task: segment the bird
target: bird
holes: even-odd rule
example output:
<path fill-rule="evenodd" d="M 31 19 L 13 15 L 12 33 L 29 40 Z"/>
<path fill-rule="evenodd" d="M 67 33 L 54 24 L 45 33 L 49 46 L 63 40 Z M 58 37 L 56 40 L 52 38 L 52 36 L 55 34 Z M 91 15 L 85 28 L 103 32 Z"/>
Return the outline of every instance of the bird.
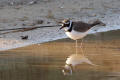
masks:
<path fill-rule="evenodd" d="M 74 40 L 76 40 L 76 48 L 77 46 L 77 40 L 80 39 L 84 38 L 88 33 L 90 29 L 91 29 L 95 26 L 98 25 L 102 26 L 106 26 L 106 24 L 99 20 L 97 20 L 92 23 L 88 23 L 81 21 L 73 21 L 69 19 L 64 19 L 62 22 L 60 29 L 60 30 L 63 29 L 64 29 L 65 32 L 68 37 Z M 77 49 L 76 52 L 77 54 Z"/>

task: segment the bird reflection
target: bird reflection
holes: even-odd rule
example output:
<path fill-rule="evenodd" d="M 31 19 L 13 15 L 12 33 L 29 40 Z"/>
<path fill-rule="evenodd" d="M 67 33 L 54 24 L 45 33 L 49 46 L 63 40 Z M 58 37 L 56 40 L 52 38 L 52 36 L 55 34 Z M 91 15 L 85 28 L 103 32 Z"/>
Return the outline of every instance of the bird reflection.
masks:
<path fill-rule="evenodd" d="M 85 63 L 95 66 L 96 65 L 92 63 L 89 59 L 84 56 L 80 54 L 73 54 L 71 55 L 67 58 L 66 63 L 63 70 L 62 71 L 64 75 L 72 75 L 73 71 L 75 69 L 75 65 L 76 66 L 80 64 Z"/>

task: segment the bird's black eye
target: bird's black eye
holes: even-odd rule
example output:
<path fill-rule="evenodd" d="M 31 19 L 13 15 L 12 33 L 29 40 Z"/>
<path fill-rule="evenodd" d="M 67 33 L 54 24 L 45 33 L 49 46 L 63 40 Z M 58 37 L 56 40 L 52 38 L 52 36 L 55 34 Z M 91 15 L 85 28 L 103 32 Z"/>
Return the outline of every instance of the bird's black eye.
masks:
<path fill-rule="evenodd" d="M 68 21 L 64 24 L 70 24 L 70 21 Z"/>

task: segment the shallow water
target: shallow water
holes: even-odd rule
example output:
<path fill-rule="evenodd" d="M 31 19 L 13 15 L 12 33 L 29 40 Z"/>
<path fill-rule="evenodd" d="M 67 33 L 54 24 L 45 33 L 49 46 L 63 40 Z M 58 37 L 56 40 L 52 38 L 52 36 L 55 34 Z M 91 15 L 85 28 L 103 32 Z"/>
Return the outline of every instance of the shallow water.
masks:
<path fill-rule="evenodd" d="M 74 71 L 72 75 L 63 75 L 62 70 L 68 57 L 69 56 L 75 53 L 75 41 L 68 39 L 64 39 L 51 42 L 44 43 L 16 49 L 5 51 L 1 51 L 0 54 L 0 80 L 120 80 L 120 36 L 120 32 L 119 30 L 117 31 L 112 31 L 105 33 L 100 33 L 98 36 L 90 35 L 85 38 L 84 37 L 83 45 L 83 49 L 85 57 L 89 59 L 92 63 L 97 65 L 99 66 L 88 65 L 90 64 L 84 63 L 80 64 L 76 66 Z M 82 50 L 78 47 L 78 54 L 82 54 L 81 51 Z M 78 42 L 78 46 L 80 45 L 80 39 Z"/>

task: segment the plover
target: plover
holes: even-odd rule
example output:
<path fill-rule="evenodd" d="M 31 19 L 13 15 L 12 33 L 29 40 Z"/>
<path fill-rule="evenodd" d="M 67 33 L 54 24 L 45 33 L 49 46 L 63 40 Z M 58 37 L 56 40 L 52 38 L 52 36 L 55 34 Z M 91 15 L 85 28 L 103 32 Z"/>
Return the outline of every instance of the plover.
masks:
<path fill-rule="evenodd" d="M 95 26 L 97 25 L 100 25 L 100 26 L 105 26 L 105 24 L 99 20 L 97 20 L 92 23 L 93 24 L 86 23 L 81 21 L 73 21 L 68 19 L 65 19 L 62 21 L 62 25 L 60 29 L 64 29 L 66 34 L 70 38 L 74 40 L 76 40 L 76 47 L 77 47 L 77 41 L 78 39 L 81 39 L 84 37 L 88 34 L 88 31 Z M 77 49 L 77 48 L 76 48 Z M 77 51 L 77 50 L 76 50 Z"/>

